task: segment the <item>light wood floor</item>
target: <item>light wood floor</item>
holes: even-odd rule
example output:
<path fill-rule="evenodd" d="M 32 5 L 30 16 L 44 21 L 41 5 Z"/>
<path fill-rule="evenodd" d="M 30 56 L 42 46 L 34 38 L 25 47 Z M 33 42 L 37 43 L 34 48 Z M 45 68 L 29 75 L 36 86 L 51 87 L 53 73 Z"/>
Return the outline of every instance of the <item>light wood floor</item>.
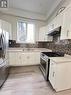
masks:
<path fill-rule="evenodd" d="M 38 66 L 33 66 L 29 67 L 21 67 L 11 68 L 10 73 L 10 74 L 7 80 L 2 88 L 1 90 L 0 88 L 0 95 L 71 95 L 71 90 L 68 90 L 56 93 L 52 88 L 50 84 L 50 83 L 45 81 L 43 76 L 41 72 L 40 71 Z"/>

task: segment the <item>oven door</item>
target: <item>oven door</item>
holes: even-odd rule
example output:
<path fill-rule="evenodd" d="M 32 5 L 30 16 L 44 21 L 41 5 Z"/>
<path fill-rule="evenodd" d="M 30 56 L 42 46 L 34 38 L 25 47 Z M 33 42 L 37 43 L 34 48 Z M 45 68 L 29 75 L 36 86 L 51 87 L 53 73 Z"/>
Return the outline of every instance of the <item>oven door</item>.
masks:
<path fill-rule="evenodd" d="M 43 75 L 46 80 L 48 80 L 48 58 L 47 60 L 41 57 L 40 60 L 40 70 L 41 70 Z"/>
<path fill-rule="evenodd" d="M 41 58 L 40 60 L 41 66 L 44 72 L 46 72 L 46 65 L 47 63 L 45 59 Z"/>

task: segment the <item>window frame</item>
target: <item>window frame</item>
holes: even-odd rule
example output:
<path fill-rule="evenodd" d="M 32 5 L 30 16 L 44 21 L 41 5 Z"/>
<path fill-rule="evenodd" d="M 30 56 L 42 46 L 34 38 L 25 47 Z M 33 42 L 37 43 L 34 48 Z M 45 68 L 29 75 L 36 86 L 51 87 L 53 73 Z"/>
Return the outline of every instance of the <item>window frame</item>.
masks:
<path fill-rule="evenodd" d="M 19 20 L 17 22 L 17 42 L 16 40 L 17 43 L 30 44 L 35 44 L 36 43 L 35 34 L 35 24 L 32 22 L 30 22 Z M 27 36 L 27 28 L 28 24 L 33 24 L 34 26 L 34 42 L 30 42 L 22 41 L 18 40 L 18 22 L 25 23 L 26 23 L 26 38 Z"/>

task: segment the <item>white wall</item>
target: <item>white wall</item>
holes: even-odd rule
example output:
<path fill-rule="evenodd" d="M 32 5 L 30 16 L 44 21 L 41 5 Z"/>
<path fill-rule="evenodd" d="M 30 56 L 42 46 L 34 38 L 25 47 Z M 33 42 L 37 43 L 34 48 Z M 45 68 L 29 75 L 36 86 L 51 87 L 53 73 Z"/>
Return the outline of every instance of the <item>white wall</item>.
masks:
<path fill-rule="evenodd" d="M 12 36 L 13 40 L 16 40 L 17 36 L 16 33 L 17 35 L 17 21 L 20 20 L 27 22 L 31 22 L 35 24 L 36 30 L 35 29 L 36 35 L 35 36 L 37 37 L 35 37 L 37 41 L 38 36 L 38 32 L 40 27 L 46 24 L 45 23 L 44 21 L 33 20 L 31 19 L 27 19 L 20 17 L 18 17 L 14 16 L 1 13 L 0 14 L 0 19 L 2 19 L 11 23 L 12 27 Z"/>

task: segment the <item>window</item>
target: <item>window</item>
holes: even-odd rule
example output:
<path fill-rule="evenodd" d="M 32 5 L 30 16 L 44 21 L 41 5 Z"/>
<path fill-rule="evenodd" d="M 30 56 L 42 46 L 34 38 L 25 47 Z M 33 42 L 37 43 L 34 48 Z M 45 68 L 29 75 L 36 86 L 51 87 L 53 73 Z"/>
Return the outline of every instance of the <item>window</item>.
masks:
<path fill-rule="evenodd" d="M 34 43 L 35 41 L 35 25 L 30 23 L 27 23 L 19 21 L 17 24 L 17 42 L 22 43 Z"/>

